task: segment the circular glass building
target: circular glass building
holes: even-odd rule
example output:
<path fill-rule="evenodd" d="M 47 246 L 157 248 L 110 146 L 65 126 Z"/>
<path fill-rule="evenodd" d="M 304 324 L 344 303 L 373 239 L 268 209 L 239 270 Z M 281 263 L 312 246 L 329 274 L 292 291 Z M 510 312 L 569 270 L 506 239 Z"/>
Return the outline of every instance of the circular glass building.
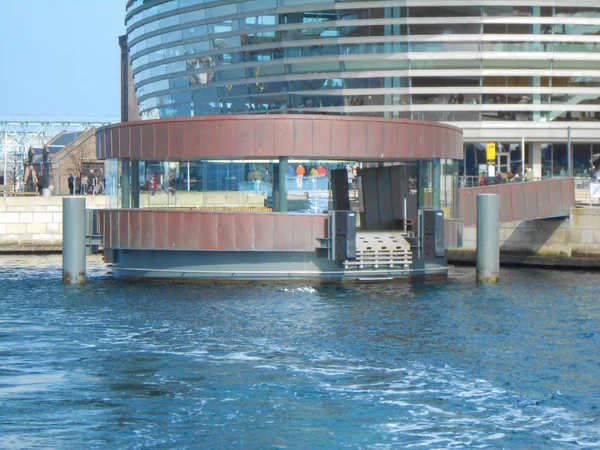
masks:
<path fill-rule="evenodd" d="M 594 0 L 461 2 L 444 0 L 432 1 L 373 1 L 256 0 L 231 2 L 192 0 L 149 1 L 138 0 L 127 3 L 126 25 L 137 99 L 142 119 L 228 114 L 305 113 L 354 115 L 438 121 L 457 125 L 465 131 L 466 152 L 464 162 L 466 173 L 473 172 L 484 157 L 484 142 L 498 142 L 500 170 L 514 170 L 524 140 L 537 176 L 559 175 L 566 165 L 568 132 L 572 133 L 575 171 L 582 170 L 592 154 L 600 153 L 598 123 L 600 119 L 600 5 Z"/>

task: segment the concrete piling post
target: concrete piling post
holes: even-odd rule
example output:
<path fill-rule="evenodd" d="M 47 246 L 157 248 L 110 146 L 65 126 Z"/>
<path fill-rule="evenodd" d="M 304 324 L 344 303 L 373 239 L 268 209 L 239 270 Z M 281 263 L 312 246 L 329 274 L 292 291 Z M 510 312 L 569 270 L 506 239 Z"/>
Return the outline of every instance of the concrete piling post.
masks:
<path fill-rule="evenodd" d="M 500 207 L 499 196 L 496 194 L 478 194 L 477 199 L 477 240 L 476 259 L 477 281 L 479 283 L 495 284 L 499 281 L 500 253 L 499 243 L 500 227 Z"/>
<path fill-rule="evenodd" d="M 64 284 L 85 284 L 86 244 L 86 202 L 85 198 L 66 197 L 63 200 L 63 248 L 62 252 L 63 270 L 63 275 L 62 279 Z"/>

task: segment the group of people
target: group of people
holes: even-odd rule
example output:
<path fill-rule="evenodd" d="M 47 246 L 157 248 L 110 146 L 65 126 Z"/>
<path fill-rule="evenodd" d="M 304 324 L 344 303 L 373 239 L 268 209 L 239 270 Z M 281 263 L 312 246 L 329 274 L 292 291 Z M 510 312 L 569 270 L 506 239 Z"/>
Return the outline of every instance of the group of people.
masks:
<path fill-rule="evenodd" d="M 501 184 L 513 182 L 531 181 L 535 180 L 534 179 L 533 171 L 530 165 L 525 165 L 524 169 L 524 174 L 508 172 L 504 173 L 498 170 L 493 177 L 489 177 L 486 172 L 481 172 L 479 180 L 479 186 L 483 186 Z"/>
<path fill-rule="evenodd" d="M 104 171 L 102 168 L 97 172 L 90 168 L 85 176 L 79 176 L 75 177 L 71 172 L 67 180 L 70 195 L 97 195 L 105 193 L 105 180 Z"/>
<path fill-rule="evenodd" d="M 296 177 L 296 185 L 299 189 L 303 189 L 303 179 L 307 173 L 306 169 L 302 164 L 298 164 L 295 169 L 290 165 L 287 170 L 287 175 L 290 177 Z M 308 176 L 311 181 L 312 185 L 315 186 L 318 178 L 327 176 L 327 170 L 320 164 L 316 166 L 311 167 L 308 173 Z"/>

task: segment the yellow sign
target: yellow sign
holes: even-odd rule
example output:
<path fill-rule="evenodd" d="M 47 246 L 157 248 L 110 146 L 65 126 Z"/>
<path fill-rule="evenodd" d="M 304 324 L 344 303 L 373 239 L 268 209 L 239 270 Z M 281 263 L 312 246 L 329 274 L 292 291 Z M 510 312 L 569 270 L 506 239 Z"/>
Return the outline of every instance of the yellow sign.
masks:
<path fill-rule="evenodd" d="M 496 145 L 497 144 L 488 142 L 486 145 L 486 158 L 488 162 L 493 161 L 491 162 L 495 161 L 496 157 Z"/>

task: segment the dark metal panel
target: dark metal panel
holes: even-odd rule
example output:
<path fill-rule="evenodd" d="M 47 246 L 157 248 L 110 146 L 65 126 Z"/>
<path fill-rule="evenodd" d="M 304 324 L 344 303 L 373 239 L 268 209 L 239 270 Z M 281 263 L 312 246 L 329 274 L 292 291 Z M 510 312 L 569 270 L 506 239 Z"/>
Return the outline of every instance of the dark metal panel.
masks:
<path fill-rule="evenodd" d="M 511 193 L 511 186 L 507 184 L 508 189 L 502 188 L 502 185 L 494 186 L 494 189 L 499 196 L 500 204 L 500 223 L 511 222 L 518 219 L 514 219 L 513 213 Z"/>
<path fill-rule="evenodd" d="M 191 211 L 182 213 L 181 240 L 183 244 L 183 249 L 190 250 L 199 250 L 201 247 L 200 243 L 201 235 L 203 232 L 201 225 L 201 218 L 202 214 L 194 211 Z"/>
<path fill-rule="evenodd" d="M 96 132 L 95 136 L 96 138 L 96 157 L 99 159 L 106 159 L 105 149 L 104 142 L 104 133 L 100 132 Z"/>
<path fill-rule="evenodd" d="M 236 146 L 235 148 L 236 154 L 253 155 L 255 154 L 256 144 L 256 129 L 255 120 L 238 120 L 237 125 Z"/>
<path fill-rule="evenodd" d="M 119 146 L 120 142 L 120 128 L 116 128 L 111 131 L 111 148 L 113 149 L 113 153 L 127 157 L 129 156 L 129 148 L 127 147 L 121 149 Z"/>
<path fill-rule="evenodd" d="M 349 154 L 349 129 L 348 122 L 334 121 L 332 124 L 332 128 L 331 141 L 332 145 L 331 152 L 331 157 L 343 159 L 348 158 Z"/>
<path fill-rule="evenodd" d="M 412 124 L 405 122 L 397 124 L 395 150 L 394 152 L 395 158 L 414 158 L 413 152 L 411 147 L 412 135 L 420 133 L 420 126 L 416 127 Z"/>
<path fill-rule="evenodd" d="M 168 249 L 168 219 L 169 211 L 155 210 L 152 213 L 152 220 L 154 224 L 153 231 L 153 247 L 151 248 L 162 250 Z"/>
<path fill-rule="evenodd" d="M 140 211 L 140 247 L 143 249 L 152 249 L 154 244 L 154 234 L 153 211 Z"/>
<path fill-rule="evenodd" d="M 551 217 L 551 208 L 550 204 L 551 200 L 550 195 L 550 183 L 542 181 L 534 184 L 537 189 L 537 213 L 536 217 Z"/>
<path fill-rule="evenodd" d="M 141 124 L 142 148 L 141 152 L 142 156 L 142 159 L 146 158 L 150 159 L 154 158 L 155 150 L 154 132 L 154 128 L 153 124 Z"/>
<path fill-rule="evenodd" d="M 313 238 L 315 240 L 314 245 L 319 245 L 318 239 L 326 238 L 328 234 L 327 229 L 327 223 L 328 219 L 327 216 L 312 216 Z"/>
<path fill-rule="evenodd" d="M 205 155 L 208 151 L 207 149 L 212 146 L 216 147 L 216 141 L 213 139 L 216 137 L 216 133 L 212 133 L 208 131 L 213 123 L 199 125 L 193 122 L 184 122 L 183 151 L 183 159 L 194 159 L 201 155 Z"/>
<path fill-rule="evenodd" d="M 183 225 L 184 217 L 184 213 L 177 211 L 170 211 L 168 215 L 167 245 L 167 249 L 172 250 L 182 250 L 187 248 L 188 243 L 184 242 L 182 238 Z"/>
<path fill-rule="evenodd" d="M 255 224 L 254 222 L 255 214 L 234 214 L 231 218 L 235 225 L 235 249 L 239 251 L 251 251 L 255 250 Z"/>
<path fill-rule="evenodd" d="M 560 179 L 559 183 L 553 183 L 549 184 L 550 208 L 550 214 L 555 216 L 560 215 L 563 210 L 562 197 L 562 184 Z"/>
<path fill-rule="evenodd" d="M 403 136 L 401 131 L 407 129 L 400 127 L 393 123 L 383 123 L 383 146 L 381 150 L 381 159 L 394 159 L 399 153 L 399 149 L 405 146 L 405 144 L 408 140 L 409 136 Z M 369 154 L 373 154 L 375 150 L 372 146 L 369 149 Z"/>
<path fill-rule="evenodd" d="M 501 222 L 508 222 L 524 220 L 530 220 L 569 215 L 571 209 L 574 205 L 574 184 L 573 179 L 553 179 L 532 182 L 514 183 L 482 187 L 459 189 L 460 216 L 464 223 L 465 227 L 471 227 L 476 225 L 476 195 L 484 193 L 498 193 L 500 197 L 501 208 L 500 215 Z"/>
<path fill-rule="evenodd" d="M 365 153 L 369 155 L 375 154 L 379 150 L 380 154 L 384 144 L 384 124 L 380 122 L 373 122 L 368 124 L 366 130 L 367 134 L 366 139 Z"/>
<path fill-rule="evenodd" d="M 227 250 L 231 251 L 236 250 L 236 225 L 234 220 L 232 220 L 231 214 L 216 214 L 217 218 L 218 241 L 217 245 L 217 249 L 223 251 Z"/>
<path fill-rule="evenodd" d="M 332 125 L 332 120 L 319 120 L 313 122 L 313 152 L 315 156 L 329 157 L 331 153 Z"/>
<path fill-rule="evenodd" d="M 354 122 L 349 122 L 349 151 L 351 155 L 355 158 L 360 160 L 364 159 L 367 153 L 367 123 L 360 121 Z"/>
<path fill-rule="evenodd" d="M 166 153 L 173 160 L 193 160 L 207 157 L 232 156 L 252 157 L 257 156 L 294 156 L 333 157 L 343 159 L 369 159 L 373 160 L 422 158 L 423 156 L 462 159 L 462 132 L 454 127 L 426 122 L 376 118 L 298 115 L 254 115 L 250 116 L 212 116 L 166 119 L 138 122 L 132 122 L 101 128 L 98 133 L 105 133 L 106 156 L 126 158 L 130 157 L 153 160 L 163 158 Z M 141 146 L 131 135 L 129 144 L 118 146 L 115 137 L 126 127 L 141 127 Z"/>
<path fill-rule="evenodd" d="M 131 154 L 130 149 L 130 131 L 132 127 L 121 127 L 119 130 L 119 143 L 118 148 L 121 153 L 125 151 L 129 154 Z"/>
<path fill-rule="evenodd" d="M 110 216 L 110 226 L 111 230 L 110 237 L 111 238 L 110 243 L 110 248 L 119 248 L 119 221 L 118 212 L 113 211 Z"/>
<path fill-rule="evenodd" d="M 293 233 L 292 246 L 293 250 L 314 250 L 315 244 L 312 234 L 312 221 L 310 216 L 306 215 L 293 215 Z"/>
<path fill-rule="evenodd" d="M 166 159 L 169 157 L 169 123 L 167 122 L 165 123 L 159 123 L 155 124 L 154 134 L 155 144 L 155 158 Z M 180 153 L 174 152 L 175 159 L 180 159 L 183 154 L 182 152 Z"/>
<path fill-rule="evenodd" d="M 537 205 L 538 201 L 536 182 L 523 182 L 524 197 L 525 209 L 525 214 L 524 219 L 536 219 L 538 216 L 538 209 Z"/>
<path fill-rule="evenodd" d="M 257 157 L 266 156 L 271 156 L 276 155 L 274 141 L 274 122 L 271 120 L 266 120 L 262 118 L 259 118 L 253 121 L 255 128 L 255 153 Z"/>
<path fill-rule="evenodd" d="M 274 251 L 288 251 L 293 249 L 293 219 L 292 215 L 274 215 L 274 224 L 273 247 Z"/>
<path fill-rule="evenodd" d="M 115 152 L 113 155 L 112 146 L 112 138 L 111 140 L 112 129 L 106 129 L 103 134 L 104 134 L 104 138 L 105 150 L 107 159 L 115 158 L 118 154 Z"/>
<path fill-rule="evenodd" d="M 463 142 L 462 133 L 458 133 L 453 129 L 447 127 L 443 127 L 442 132 L 443 148 L 442 153 L 445 158 L 458 159 L 463 159 L 464 155 Z"/>
<path fill-rule="evenodd" d="M 219 156 L 224 157 L 235 156 L 239 154 L 236 150 L 237 121 L 233 120 L 224 120 L 217 123 L 217 136 L 219 148 Z"/>
<path fill-rule="evenodd" d="M 423 130 L 424 128 L 422 124 L 418 123 L 411 127 L 409 143 L 410 153 L 411 157 L 419 159 L 424 158 L 423 143 Z"/>
<path fill-rule="evenodd" d="M 258 251 L 269 251 L 273 250 L 274 222 L 272 214 L 256 214 L 254 218 L 255 240 L 255 249 Z"/>
<path fill-rule="evenodd" d="M 430 159 L 434 157 L 434 154 L 440 151 L 443 151 L 442 136 L 442 132 L 440 127 L 436 126 L 429 125 L 425 125 L 422 127 L 421 150 L 422 148 L 421 157 Z"/>
<path fill-rule="evenodd" d="M 471 227 L 475 226 L 475 221 L 476 207 L 473 200 L 474 194 L 473 189 L 469 188 L 464 188 L 459 190 L 459 201 L 460 217 L 463 221 L 465 227 Z"/>
<path fill-rule="evenodd" d="M 293 124 L 294 120 L 286 117 L 287 118 L 281 118 L 275 121 L 273 125 L 274 145 L 274 149 L 275 155 L 282 156 L 295 156 L 294 149 L 295 151 L 293 138 L 294 128 Z M 263 125 L 262 121 L 260 125 Z"/>
<path fill-rule="evenodd" d="M 131 157 L 137 159 L 141 158 L 142 154 L 142 143 L 141 130 L 141 126 L 137 125 L 131 127 L 130 138 L 130 151 Z"/>
<path fill-rule="evenodd" d="M 200 225 L 198 230 L 199 234 L 199 249 L 204 250 L 217 250 L 219 247 L 219 242 L 218 215 L 215 213 L 199 213 L 200 219 Z"/>
<path fill-rule="evenodd" d="M 125 210 L 118 214 L 118 227 L 119 231 L 118 248 L 129 248 L 129 211 Z"/>
<path fill-rule="evenodd" d="M 297 156 L 306 156 L 308 157 L 313 155 L 313 120 L 309 119 L 293 120 L 293 138 L 294 154 Z"/>
<path fill-rule="evenodd" d="M 140 211 L 136 210 L 130 210 L 129 213 L 129 231 L 128 248 L 135 249 L 141 249 L 141 238 L 140 215 Z"/>
<path fill-rule="evenodd" d="M 394 229 L 393 199 L 391 179 L 391 172 L 389 167 L 385 167 L 376 169 L 377 173 L 377 184 L 379 207 L 379 215 L 380 227 L 385 230 Z"/>
<path fill-rule="evenodd" d="M 169 156 L 173 159 L 186 160 L 185 135 L 185 123 L 178 122 L 174 122 L 169 124 Z"/>
<path fill-rule="evenodd" d="M 524 186 L 523 188 L 524 183 L 515 183 L 509 186 L 511 186 L 510 192 L 512 205 L 512 214 L 515 220 L 521 220 L 520 218 L 525 217 L 525 203 L 524 199 L 525 195 Z"/>
<path fill-rule="evenodd" d="M 112 230 L 110 217 L 112 212 L 108 210 L 101 210 L 100 213 L 103 220 L 103 228 L 102 235 L 103 233 L 104 246 L 108 248 L 112 248 L 111 242 L 111 238 Z"/>
<path fill-rule="evenodd" d="M 380 215 L 379 216 L 380 207 L 377 182 L 377 175 L 375 167 L 361 170 L 364 205 L 364 211 L 361 215 L 361 227 L 365 230 L 381 230 Z"/>

